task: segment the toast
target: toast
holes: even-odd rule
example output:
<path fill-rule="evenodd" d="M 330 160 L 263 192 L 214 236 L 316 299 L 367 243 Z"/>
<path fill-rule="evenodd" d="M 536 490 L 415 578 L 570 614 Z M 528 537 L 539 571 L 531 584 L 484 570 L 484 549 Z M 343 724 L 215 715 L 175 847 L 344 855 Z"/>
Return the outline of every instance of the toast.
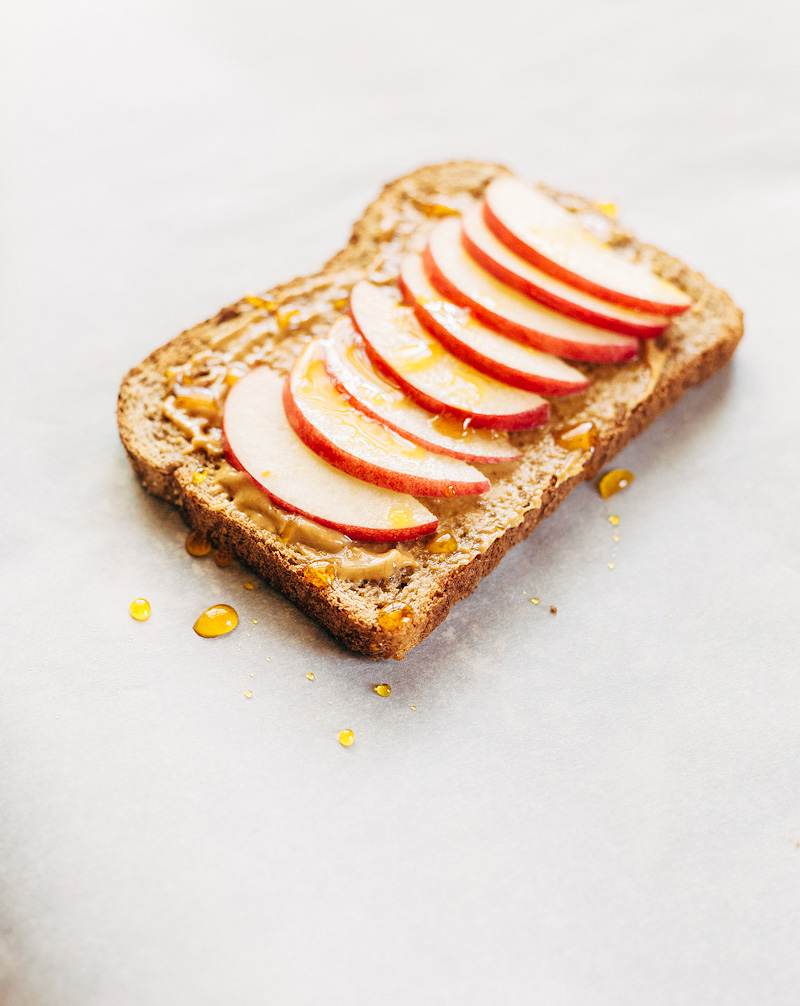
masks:
<path fill-rule="evenodd" d="M 119 395 L 118 418 L 121 439 L 144 488 L 179 505 L 188 524 L 250 567 L 328 629 L 346 648 L 372 657 L 401 659 L 443 621 L 453 604 L 469 595 L 511 547 L 524 539 L 582 481 L 593 478 L 610 459 L 692 387 L 708 379 L 729 361 L 743 333 L 743 316 L 727 294 L 675 258 L 637 240 L 586 199 L 545 190 L 624 256 L 646 261 L 655 272 L 691 296 L 694 307 L 674 319 L 661 337 L 643 342 L 639 358 L 622 364 L 576 364 L 592 381 L 587 391 L 573 397 L 551 400 L 551 417 L 543 427 L 509 435 L 522 454 L 520 462 L 485 470 L 493 484 L 483 497 L 424 500 L 455 541 L 455 551 L 432 551 L 424 539 L 371 551 L 363 571 L 354 559 L 348 579 L 338 575 L 328 583 L 303 575 L 311 557 L 320 555 L 312 528 L 298 536 L 296 523 L 265 512 L 241 486 L 222 455 L 218 406 L 226 366 L 265 364 L 284 376 L 301 349 L 346 311 L 350 288 L 365 277 L 379 284 L 395 283 L 404 254 L 419 248 L 439 216 L 466 210 L 505 167 L 478 162 L 454 162 L 424 167 L 386 186 L 355 226 L 348 244 L 317 273 L 241 300 L 159 348 L 125 376 Z M 182 414 L 172 393 L 175 376 L 188 373 L 195 385 L 209 385 L 207 405 Z M 563 445 L 559 432 L 591 421 L 593 445 Z M 378 618 L 381 611 L 391 603 L 401 614 L 395 619 Z"/>

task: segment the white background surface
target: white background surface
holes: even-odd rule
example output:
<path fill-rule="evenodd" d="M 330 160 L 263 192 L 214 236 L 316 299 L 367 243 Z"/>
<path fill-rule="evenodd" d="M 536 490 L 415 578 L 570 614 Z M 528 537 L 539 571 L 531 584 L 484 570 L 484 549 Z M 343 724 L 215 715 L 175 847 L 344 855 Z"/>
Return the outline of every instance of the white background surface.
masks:
<path fill-rule="evenodd" d="M 798 717 L 797 299 L 799 180 L 797 16 L 791 3 L 610 2 L 379 5 L 375 3 L 75 2 L 16 4 L 3 31 L 2 261 L 4 500 L 0 842 L 0 987 L 5 1003 L 71 1006 L 248 1006 L 266 1003 L 792 1004 L 800 998 Z M 583 486 L 402 664 L 380 665 L 350 656 L 266 586 L 245 592 L 246 571 L 187 557 L 178 513 L 140 492 L 116 435 L 114 408 L 121 375 L 158 345 L 242 294 L 314 269 L 346 241 L 351 224 L 384 182 L 426 162 L 469 156 L 505 162 L 525 176 L 620 204 L 625 223 L 728 288 L 747 313 L 747 335 L 733 366 L 684 400 L 622 455 L 637 483 L 613 502 L 621 536 L 612 573 L 609 507 Z M 243 617 L 236 634 L 206 642 L 190 631 L 198 612 L 213 602 L 231 601 Z M 142 594 L 153 604 L 149 623 L 133 623 L 127 603 Z M 349 751 L 335 741 L 343 726 L 357 731 Z M 394 686 L 390 700 L 369 691 L 381 679 Z"/>

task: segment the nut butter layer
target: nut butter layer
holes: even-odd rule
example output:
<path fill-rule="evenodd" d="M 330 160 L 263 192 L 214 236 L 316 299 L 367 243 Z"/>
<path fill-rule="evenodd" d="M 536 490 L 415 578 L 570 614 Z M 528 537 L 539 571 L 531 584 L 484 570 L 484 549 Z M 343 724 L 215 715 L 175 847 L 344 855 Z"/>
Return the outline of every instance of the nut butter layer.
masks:
<path fill-rule="evenodd" d="M 438 536 L 405 543 L 398 548 L 320 541 L 313 528 L 295 527 L 296 518 L 265 516 L 249 504 L 222 456 L 220 412 L 227 390 L 254 365 L 267 365 L 282 377 L 310 338 L 324 337 L 333 321 L 344 313 L 350 289 L 363 278 L 379 284 L 395 283 L 404 254 L 423 251 L 431 228 L 446 213 L 466 211 L 478 201 L 489 182 L 507 172 L 499 166 L 472 162 L 455 162 L 423 168 L 387 186 L 356 225 L 348 245 L 318 273 L 239 301 L 160 348 L 126 376 L 120 392 L 118 415 L 121 436 L 137 475 L 148 490 L 179 504 L 190 526 L 204 531 L 216 545 L 229 549 L 323 625 L 347 648 L 370 656 L 402 658 L 441 622 L 455 602 L 468 595 L 511 546 L 525 538 L 582 481 L 589 478 L 692 386 L 706 380 L 729 360 L 742 334 L 742 315 L 727 295 L 679 261 L 636 240 L 581 198 L 547 191 L 629 260 L 642 262 L 690 296 L 694 308 L 674 318 L 659 340 L 650 340 L 638 359 L 617 365 L 576 364 L 592 380 L 587 392 L 551 403 L 551 420 L 538 429 L 510 434 L 523 459 L 517 464 L 483 469 L 493 485 L 480 499 L 424 499 L 424 506 L 439 518 Z M 303 575 L 309 563 L 322 556 L 335 561 L 337 576 L 322 586 Z M 563 437 L 563 432 L 585 422 L 592 422 L 594 449 L 583 449 L 587 439 Z M 398 603 L 403 619 L 378 618 L 382 609 Z M 195 484 L 191 475 L 201 465 L 216 476 Z M 437 540 L 448 542 L 449 551 L 441 551 Z"/>

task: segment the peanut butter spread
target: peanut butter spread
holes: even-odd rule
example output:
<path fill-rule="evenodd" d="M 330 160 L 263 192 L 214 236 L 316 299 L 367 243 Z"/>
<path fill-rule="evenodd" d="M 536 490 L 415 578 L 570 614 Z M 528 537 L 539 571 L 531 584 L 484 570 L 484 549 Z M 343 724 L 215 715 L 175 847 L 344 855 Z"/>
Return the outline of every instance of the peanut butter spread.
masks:
<path fill-rule="evenodd" d="M 374 543 L 356 544 L 344 535 L 301 516 L 290 514 L 273 504 L 267 495 L 255 486 L 248 476 L 223 462 L 216 474 L 210 490 L 213 498 L 212 507 L 223 509 L 232 506 L 259 527 L 275 533 L 282 542 L 293 546 L 310 561 L 319 557 L 321 553 L 331 557 L 338 577 L 355 582 L 366 580 L 387 580 L 400 570 L 414 570 L 417 564 L 411 554 L 399 546 L 392 547 Z"/>
<path fill-rule="evenodd" d="M 363 268 L 328 272 L 284 287 L 275 301 L 252 295 L 220 313 L 209 327 L 210 338 L 205 349 L 166 371 L 163 413 L 186 439 L 185 454 L 203 452 L 215 476 L 201 491 L 211 494 L 210 505 L 223 509 L 231 506 L 305 559 L 332 557 L 339 577 L 353 581 L 387 581 L 401 573 L 435 565 L 456 566 L 465 564 L 541 503 L 543 492 L 581 472 L 591 459 L 591 450 L 559 445 L 555 434 L 564 427 L 591 421 L 600 432 L 613 428 L 655 391 L 672 343 L 681 338 L 680 315 L 658 340 L 647 340 L 639 359 L 622 364 L 572 364 L 592 378 L 588 391 L 569 398 L 551 398 L 551 421 L 534 430 L 509 434 L 513 443 L 527 450 L 521 462 L 492 467 L 480 466 L 492 483 L 489 491 L 478 497 L 424 500 L 426 506 L 440 518 L 440 531 L 452 532 L 459 546 L 447 554 L 428 550 L 426 539 L 404 544 L 402 548 L 357 543 L 306 518 L 290 515 L 273 504 L 249 479 L 223 462 L 221 418 L 226 394 L 235 381 L 255 365 L 267 364 L 284 375 L 308 341 L 325 336 L 332 323 L 347 311 L 349 291 L 363 277 L 382 285 L 396 282 L 402 259 L 410 251 L 423 251 L 428 232 L 443 214 L 465 212 L 481 194 L 476 191 L 446 197 L 409 192 L 398 208 L 380 219 L 381 242 L 374 258 Z M 585 200 L 550 192 L 591 230 L 624 256 L 646 258 L 648 253 L 610 217 Z"/>

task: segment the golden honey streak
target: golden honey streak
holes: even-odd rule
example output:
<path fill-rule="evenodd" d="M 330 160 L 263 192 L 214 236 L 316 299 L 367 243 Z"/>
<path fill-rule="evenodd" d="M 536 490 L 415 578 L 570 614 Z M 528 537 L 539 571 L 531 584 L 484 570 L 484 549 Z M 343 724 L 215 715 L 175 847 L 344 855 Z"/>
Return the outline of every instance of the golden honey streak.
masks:
<path fill-rule="evenodd" d="M 345 353 L 346 358 L 360 378 L 359 391 L 369 403 L 379 404 L 404 403 L 407 399 L 405 393 L 399 386 L 389 381 L 374 367 L 362 345 L 355 341 L 348 343 Z M 376 385 L 381 389 L 377 393 L 374 389 Z"/>
<path fill-rule="evenodd" d="M 267 495 L 253 484 L 249 477 L 224 464 L 216 474 L 215 483 L 232 501 L 234 507 L 259 527 L 276 533 L 282 541 L 296 546 L 309 557 L 309 563 L 320 559 L 320 553 L 327 554 L 334 565 L 336 577 L 347 581 L 385 580 L 401 569 L 415 570 L 417 564 L 411 554 L 400 547 L 387 548 L 381 545 L 357 544 L 344 535 L 301 516 L 289 514 L 272 503 Z"/>
<path fill-rule="evenodd" d="M 300 377 L 298 383 L 303 402 L 329 415 L 337 418 L 342 435 L 342 446 L 346 445 L 345 435 L 355 444 L 367 443 L 377 450 L 391 457 L 401 454 L 406 457 L 421 460 L 427 457 L 427 451 L 390 430 L 382 424 L 358 412 L 342 394 L 336 389 L 321 359 L 314 359 Z"/>

